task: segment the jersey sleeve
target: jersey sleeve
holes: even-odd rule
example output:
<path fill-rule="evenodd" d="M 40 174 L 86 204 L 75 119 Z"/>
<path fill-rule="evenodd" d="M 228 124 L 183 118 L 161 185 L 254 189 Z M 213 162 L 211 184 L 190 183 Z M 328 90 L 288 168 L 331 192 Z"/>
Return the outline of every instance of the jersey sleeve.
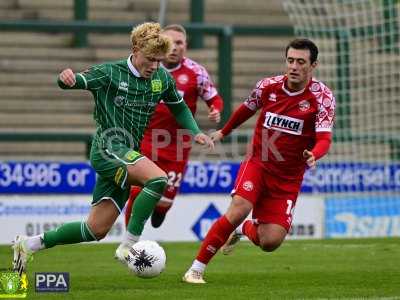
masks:
<path fill-rule="evenodd" d="M 263 103 L 262 102 L 262 96 L 261 98 L 264 88 L 264 80 L 259 80 L 256 85 L 244 102 L 244 105 L 251 110 L 255 111 L 262 107 Z"/>
<path fill-rule="evenodd" d="M 195 71 L 197 78 L 197 85 L 198 95 L 205 101 L 207 101 L 211 99 L 218 94 L 218 93 L 212 80 L 210 76 L 205 68 L 199 65 L 197 65 L 194 71 Z"/>
<path fill-rule="evenodd" d="M 335 109 L 336 103 L 335 98 L 332 92 L 327 87 L 323 86 L 321 92 L 317 97 L 318 107 L 318 112 L 316 117 L 315 126 L 315 132 L 331 132 L 334 124 L 335 114 Z"/>
<path fill-rule="evenodd" d="M 104 86 L 108 85 L 110 82 L 110 68 L 105 64 L 101 65 L 93 66 L 86 70 L 78 73 L 76 73 L 77 80 L 79 80 L 78 76 L 83 81 L 84 85 L 84 89 L 91 90 L 91 91 L 99 89 Z"/>
<path fill-rule="evenodd" d="M 176 85 L 174 80 L 165 70 L 166 79 L 166 83 L 167 87 L 162 96 L 163 101 L 168 105 L 172 105 L 177 104 L 184 101 L 182 97 L 179 93 L 176 87 Z"/>

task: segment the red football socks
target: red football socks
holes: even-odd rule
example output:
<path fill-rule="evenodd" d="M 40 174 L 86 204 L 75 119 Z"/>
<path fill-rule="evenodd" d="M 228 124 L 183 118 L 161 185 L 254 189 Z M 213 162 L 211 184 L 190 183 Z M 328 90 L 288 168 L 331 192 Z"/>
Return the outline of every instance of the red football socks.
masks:
<path fill-rule="evenodd" d="M 206 236 L 202 244 L 196 259 L 202 263 L 207 264 L 217 252 L 224 244 L 227 240 L 235 228 L 228 220 L 224 215 L 217 220 L 212 226 Z"/>
<path fill-rule="evenodd" d="M 259 243 L 259 238 L 257 232 L 258 225 L 254 224 L 251 220 L 248 220 L 244 222 L 242 226 L 242 233 L 248 237 L 254 244 L 258 246 L 260 242 Z"/>

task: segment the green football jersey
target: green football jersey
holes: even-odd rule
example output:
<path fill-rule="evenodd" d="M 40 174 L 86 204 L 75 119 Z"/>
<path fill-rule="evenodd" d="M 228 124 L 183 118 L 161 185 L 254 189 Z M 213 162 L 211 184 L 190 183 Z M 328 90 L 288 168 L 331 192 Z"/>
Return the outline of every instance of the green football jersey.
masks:
<path fill-rule="evenodd" d="M 96 122 L 97 131 L 96 129 L 95 141 L 102 147 L 116 146 L 120 143 L 136 150 L 139 148 L 144 132 L 155 109 L 155 106 L 162 100 L 168 105 L 173 105 L 184 102 L 176 89 L 175 82 L 168 72 L 164 69 L 160 68 L 148 79 L 141 77 L 133 66 L 130 57 L 126 60 L 106 63 L 94 66 L 83 72 L 76 74 L 77 84 L 72 88 L 83 88 L 92 92 L 95 102 L 94 118 Z"/>

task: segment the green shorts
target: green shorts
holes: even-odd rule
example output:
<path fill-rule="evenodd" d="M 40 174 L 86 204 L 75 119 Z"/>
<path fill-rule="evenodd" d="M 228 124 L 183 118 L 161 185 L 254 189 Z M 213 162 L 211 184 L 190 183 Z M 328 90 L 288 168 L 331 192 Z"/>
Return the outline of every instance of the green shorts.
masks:
<path fill-rule="evenodd" d="M 140 153 L 123 145 L 119 145 L 112 150 L 99 148 L 95 143 L 93 143 L 90 155 L 90 161 L 97 174 L 96 182 L 93 194 L 92 206 L 96 205 L 106 198 L 112 200 L 120 212 L 124 209 L 125 204 L 129 197 L 130 189 L 127 183 L 127 167 L 134 164 L 138 161 L 144 158 Z"/>

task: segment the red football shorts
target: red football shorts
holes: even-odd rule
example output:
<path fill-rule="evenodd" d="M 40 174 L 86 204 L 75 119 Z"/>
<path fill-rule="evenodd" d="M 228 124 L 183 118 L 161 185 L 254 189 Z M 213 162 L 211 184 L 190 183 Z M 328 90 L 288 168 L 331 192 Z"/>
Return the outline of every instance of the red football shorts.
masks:
<path fill-rule="evenodd" d="M 281 178 L 275 175 L 270 174 L 263 166 L 253 161 L 249 160 L 242 163 L 238 172 L 232 195 L 238 195 L 253 203 L 253 210 L 252 217 L 259 223 L 269 223 L 282 225 L 288 232 L 292 222 L 292 215 L 301 185 L 302 180 L 292 180 Z"/>
<path fill-rule="evenodd" d="M 160 202 L 172 203 L 175 197 L 179 190 L 188 161 L 186 160 L 177 161 L 173 159 L 169 159 L 161 157 L 159 157 L 154 163 L 158 166 L 164 171 L 166 172 L 168 178 L 168 182 L 162 198 L 161 197 Z M 141 154 L 148 156 L 146 151 L 142 151 Z"/>

